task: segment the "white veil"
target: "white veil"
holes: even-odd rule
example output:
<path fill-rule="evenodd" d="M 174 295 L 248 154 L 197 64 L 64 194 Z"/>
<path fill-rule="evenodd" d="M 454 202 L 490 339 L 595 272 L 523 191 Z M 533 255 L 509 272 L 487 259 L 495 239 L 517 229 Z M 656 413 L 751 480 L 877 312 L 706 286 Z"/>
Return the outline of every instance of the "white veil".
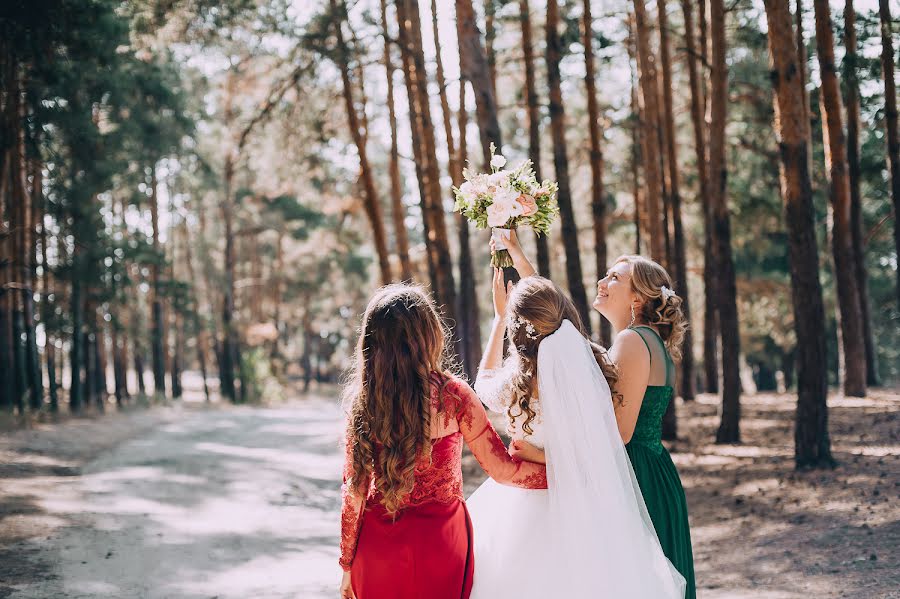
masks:
<path fill-rule="evenodd" d="M 569 320 L 565 320 L 557 331 L 543 340 L 539 347 L 537 373 L 545 439 L 550 511 L 548 520 L 554 531 L 554 569 L 561 568 L 565 574 L 554 578 L 554 596 L 579 599 L 599 596 L 638 599 L 684 598 L 685 581 L 662 551 L 617 427 L 609 386 L 594 357 L 588 342 Z"/>

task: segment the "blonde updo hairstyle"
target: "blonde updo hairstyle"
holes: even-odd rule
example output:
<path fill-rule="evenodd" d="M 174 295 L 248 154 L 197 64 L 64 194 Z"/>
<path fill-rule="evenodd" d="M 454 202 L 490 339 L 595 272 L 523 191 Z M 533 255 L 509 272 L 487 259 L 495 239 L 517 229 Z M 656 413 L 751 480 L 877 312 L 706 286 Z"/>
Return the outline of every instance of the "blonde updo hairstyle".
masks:
<path fill-rule="evenodd" d="M 673 286 L 670 276 L 664 268 L 656 262 L 638 255 L 623 255 L 616 259 L 615 264 L 625 263 L 631 266 L 631 284 L 633 291 L 641 298 L 641 308 L 636 314 L 635 324 L 648 324 L 656 328 L 673 360 L 680 360 L 682 353 L 682 346 L 688 325 L 683 309 L 683 299 L 673 292 L 664 294 L 662 289 L 665 285 L 671 291 Z"/>
<path fill-rule="evenodd" d="M 507 337 L 518 353 L 519 366 L 512 380 L 515 398 L 508 410 L 508 416 L 511 421 L 525 413 L 526 418 L 521 428 L 527 434 L 533 434 L 531 423 L 537 415 L 531 404 L 537 393 L 537 382 L 536 378 L 538 350 L 541 340 L 557 331 L 565 319 L 569 320 L 589 342 L 594 356 L 612 390 L 614 401 L 621 403 L 621 395 L 615 389 L 619 378 L 617 369 L 608 357 L 605 349 L 590 341 L 581 319 L 573 303 L 560 288 L 548 279 L 538 276 L 530 276 L 519 281 L 514 287 L 508 299 L 507 310 Z"/>

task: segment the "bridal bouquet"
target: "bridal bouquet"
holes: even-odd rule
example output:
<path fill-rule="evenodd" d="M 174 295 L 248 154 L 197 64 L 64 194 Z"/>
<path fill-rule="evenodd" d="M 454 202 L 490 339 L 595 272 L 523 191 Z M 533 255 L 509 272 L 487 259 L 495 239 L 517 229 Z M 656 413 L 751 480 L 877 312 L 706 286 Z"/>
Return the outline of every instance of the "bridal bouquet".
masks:
<path fill-rule="evenodd" d="M 538 235 L 546 235 L 559 209 L 556 201 L 557 183 L 550 181 L 537 182 L 530 159 L 511 170 L 503 170 L 507 162 L 503 156 L 495 153 L 495 146 L 491 143 L 491 173 L 474 174 L 467 169 L 463 170 L 465 182 L 453 190 L 456 201 L 454 210 L 461 213 L 481 229 L 491 227 L 496 250 L 492 256 L 491 264 L 495 267 L 509 267 L 514 264 L 502 241 L 509 238 L 509 231 L 521 225 L 529 225 Z"/>

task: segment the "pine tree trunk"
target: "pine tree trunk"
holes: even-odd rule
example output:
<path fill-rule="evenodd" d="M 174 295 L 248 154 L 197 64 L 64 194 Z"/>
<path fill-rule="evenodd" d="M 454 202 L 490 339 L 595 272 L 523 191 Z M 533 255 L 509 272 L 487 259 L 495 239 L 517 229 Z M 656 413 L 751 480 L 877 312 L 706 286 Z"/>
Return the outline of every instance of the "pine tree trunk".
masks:
<path fill-rule="evenodd" d="M 400 278 L 404 281 L 411 281 L 413 273 L 409 255 L 409 244 L 405 221 L 406 210 L 402 200 L 403 191 L 399 163 L 399 158 L 397 122 L 394 99 L 394 84 L 393 80 L 394 68 L 391 56 L 391 46 L 387 16 L 387 0 L 381 0 L 381 14 L 384 39 L 384 64 L 386 72 L 387 86 L 387 101 L 391 134 L 391 142 L 389 171 L 391 187 L 391 206 L 397 253 L 400 265 Z"/>
<path fill-rule="evenodd" d="M 32 207 L 32 197 L 27 188 L 28 161 L 26 155 L 25 138 L 26 110 L 24 94 L 25 82 L 18 68 L 14 70 L 13 91 L 9 99 L 14 134 L 11 157 L 12 184 L 11 188 L 13 205 L 18 217 L 15 230 L 17 250 L 13 257 L 17 267 L 13 271 L 13 279 L 19 296 L 15 318 L 24 337 L 24 343 L 16 336 L 17 355 L 22 357 L 16 368 L 17 378 L 21 376 L 22 380 L 17 391 L 22 394 L 22 402 L 27 397 L 28 408 L 35 411 L 41 407 L 43 396 L 34 322 L 34 295 L 31 260 L 34 242 L 34 229 Z M 40 181 L 36 180 L 36 185 L 40 185 Z"/>
<path fill-rule="evenodd" d="M 727 172 L 725 144 L 727 85 L 724 0 L 712 0 L 710 17 L 712 50 L 712 64 L 710 94 L 711 121 L 710 126 L 710 189 L 712 236 L 716 254 L 716 293 L 722 349 L 722 366 L 723 378 L 721 420 L 716 439 L 717 443 L 740 443 L 740 389 L 739 366 L 740 342 L 736 295 L 735 271 L 731 252 L 730 227 L 727 198 Z"/>
<path fill-rule="evenodd" d="M 473 315 L 465 320 L 465 327 L 463 331 L 463 341 L 466 348 L 466 355 L 470 357 L 471 361 L 466 371 L 472 381 L 476 377 L 481 349 L 481 342 L 479 310 L 474 269 L 469 237 L 469 223 L 466 217 L 458 212 L 457 216 L 458 234 L 458 240 L 460 248 L 459 266 L 460 274 L 460 294 L 459 299 L 460 313 Z M 459 112 L 458 117 L 458 129 L 460 137 L 457 163 L 461 169 L 467 158 L 467 145 L 468 112 L 465 99 L 466 80 L 461 78 L 460 83 Z"/>
<path fill-rule="evenodd" d="M 703 99 L 698 70 L 698 53 L 694 33 L 693 6 L 692 0 L 681 0 L 685 26 L 686 58 L 689 78 L 692 126 L 695 144 L 695 156 L 698 172 L 698 187 L 699 203 L 705 215 L 709 204 L 705 130 L 703 119 Z M 693 399 L 693 344 L 692 337 L 685 340 L 685 355 L 682 367 L 682 392 L 685 400 Z M 712 339 L 712 360 L 704 354 L 707 379 L 712 366 L 712 377 L 717 384 L 717 372 L 715 356 L 715 333 L 711 336 L 707 334 L 707 324 L 704 324 L 704 343 L 708 337 Z M 688 294 L 686 286 L 681 295 L 686 298 Z M 704 256 L 704 263 L 709 263 L 709 256 Z M 686 264 L 684 264 L 684 275 L 686 280 Z M 683 238 L 680 246 L 684 248 Z M 714 308 L 713 310 L 713 326 L 714 330 Z M 704 222 L 708 224 L 708 219 L 704 218 Z M 703 227 L 708 233 L 708 226 Z M 705 313 L 704 322 L 708 320 Z M 689 359 L 691 364 L 687 365 Z"/>
<path fill-rule="evenodd" d="M 637 69 L 637 54 L 633 20 L 633 16 L 629 15 L 628 22 L 628 39 L 627 46 L 629 57 L 631 100 L 631 113 L 630 118 L 631 142 L 630 163 L 632 190 L 634 206 L 633 219 L 635 230 L 635 240 L 634 253 L 638 255 L 642 253 L 642 220 L 643 205 L 641 193 L 640 174 L 641 154 L 642 150 L 641 139 L 641 120 L 638 94 Z"/>
<path fill-rule="evenodd" d="M 481 342 L 474 346 L 471 337 L 473 330 L 478 331 L 478 308 L 475 291 L 475 274 L 472 269 L 472 255 L 469 247 L 468 222 L 458 218 L 460 225 L 460 254 L 459 269 L 460 287 L 459 304 L 456 310 L 459 326 L 459 333 L 455 341 L 463 370 L 470 379 L 474 380 L 481 351 Z M 444 62 L 441 56 L 441 38 L 438 23 L 436 0 L 431 0 L 431 32 L 434 38 L 435 62 L 438 90 L 444 127 L 444 137 L 447 141 L 447 167 L 454 187 L 462 186 L 463 178 L 463 157 L 457 153 L 451 122 L 450 103 L 447 99 L 447 83 L 444 77 Z M 465 113 L 465 79 L 460 82 L 460 114 Z M 461 117 L 460 138 L 465 136 L 465 124 L 468 119 Z"/>
<path fill-rule="evenodd" d="M 593 21 L 591 11 L 590 0 L 584 0 L 582 42 L 585 49 L 585 79 L 587 99 L 590 146 L 590 159 L 592 186 L 592 206 L 596 274 L 598 280 L 605 277 L 607 262 L 607 243 L 606 202 L 603 176 L 604 160 L 601 144 L 600 115 L 597 101 L 593 44 Z M 611 346 L 611 334 L 609 322 L 601 317 L 600 322 L 600 342 L 605 347 Z"/>
<path fill-rule="evenodd" d="M 847 149 L 848 171 L 850 186 L 850 213 L 853 253 L 854 273 L 858 292 L 862 323 L 866 365 L 866 381 L 868 386 L 879 386 L 877 358 L 871 321 L 868 285 L 868 275 L 865 263 L 866 243 L 865 239 L 860 186 L 861 171 L 860 164 L 859 128 L 860 124 L 859 87 L 857 73 L 858 54 L 857 56 L 856 15 L 852 0 L 846 0 L 844 12 L 844 34 L 845 60 L 844 77 L 845 101 L 847 117 Z"/>
<path fill-rule="evenodd" d="M 416 102 L 421 147 L 424 164 L 421 172 L 424 176 L 423 186 L 427 195 L 423 199 L 423 220 L 427 221 L 427 233 L 430 240 L 430 248 L 426 248 L 433 256 L 436 277 L 434 295 L 445 317 L 452 322 L 456 320 L 456 293 L 440 184 L 434 132 L 431 116 L 421 32 L 421 21 L 417 2 L 410 0 L 399 0 L 397 4 L 401 44 L 408 57 L 407 62 L 412 70 L 406 73 L 408 86 L 413 83 L 413 95 Z"/>
<path fill-rule="evenodd" d="M 157 189 L 158 185 L 155 163 L 152 167 L 150 204 L 152 232 L 152 243 L 154 258 L 151 268 L 151 333 L 152 371 L 154 382 L 154 394 L 166 396 L 165 376 L 164 324 L 163 319 L 162 291 L 160 281 L 161 261 L 164 259 L 159 239 L 159 226 Z"/>
<path fill-rule="evenodd" d="M 431 289 L 436 290 L 439 286 L 437 260 L 430 232 L 431 227 L 425 207 L 429 200 L 429 192 L 426 186 L 426 179 L 425 162 L 422 130 L 423 126 L 417 86 L 415 79 L 418 75 L 412 57 L 409 35 L 405 26 L 406 21 L 403 3 L 398 1 L 395 5 L 398 25 L 398 41 L 401 51 L 401 60 L 406 92 L 415 172 L 423 218 L 424 239 L 426 248 L 426 262 Z"/>
<path fill-rule="evenodd" d="M 708 145 L 704 143 L 704 159 L 706 171 L 704 182 L 706 186 L 703 199 L 704 237 L 704 298 L 705 302 L 704 321 L 704 337 L 703 342 L 704 354 L 705 392 L 710 393 L 719 393 L 718 343 L 719 335 L 719 316 L 716 302 L 715 247 L 713 241 L 711 214 L 709 166 Z M 701 0 L 699 9 L 700 49 L 700 64 L 705 74 L 709 70 L 709 52 L 708 17 L 706 0 Z M 708 130 L 709 108 L 709 77 L 704 74 L 699 80 L 704 130 Z"/>
<path fill-rule="evenodd" d="M 387 284 L 392 280 L 382 210 L 374 180 L 373 173 L 369 163 L 366 144 L 361 127 L 359 114 L 354 102 L 352 84 L 350 80 L 349 51 L 343 35 L 343 24 L 348 22 L 345 5 L 343 0 L 339 8 L 337 0 L 329 0 L 333 13 L 339 17 L 335 22 L 334 31 L 337 42 L 336 55 L 342 82 L 342 92 L 351 135 L 357 150 L 360 164 L 360 175 L 363 185 L 363 205 L 373 231 L 373 240 L 378 260 L 381 280 L 382 284 Z M 358 84 L 362 86 L 362 79 Z"/>
<path fill-rule="evenodd" d="M 202 377 L 205 401 L 209 402 L 211 398 L 208 383 L 208 360 L 209 342 L 207 330 L 201 318 L 201 311 L 206 312 L 206 306 L 201 307 L 200 296 L 198 290 L 200 283 L 194 264 L 192 244 L 190 238 L 187 222 L 182 221 L 182 230 L 185 243 L 185 257 L 188 274 L 191 282 L 191 292 L 190 301 L 192 306 L 193 324 L 193 329 L 196 333 L 196 345 L 197 357 Z"/>
<path fill-rule="evenodd" d="M 807 89 L 808 77 L 807 73 L 808 69 L 808 58 L 803 26 L 803 0 L 796 0 L 795 17 L 797 61 L 800 77 L 802 84 L 802 105 L 805 116 L 806 127 L 811 130 L 812 124 L 812 113 L 809 96 Z M 813 173 L 812 164 L 813 156 L 812 139 L 812 135 L 807 136 L 807 155 L 809 163 L 808 169 L 811 175 Z M 812 179 L 810 180 L 814 190 L 816 186 L 816 181 Z"/>
<path fill-rule="evenodd" d="M 481 41 L 481 35 L 476 23 L 472 0 L 456 0 L 457 29 L 461 76 L 472 84 L 476 103 L 476 113 L 485 165 L 489 164 L 489 146 L 493 142 L 502 153 L 502 143 L 495 96 L 490 71 Z"/>
<path fill-rule="evenodd" d="M 840 89 L 834 57 L 834 44 L 828 0 L 814 0 L 816 23 L 816 35 L 817 53 L 822 83 L 820 93 L 826 168 L 829 176 L 829 194 L 833 211 L 832 249 L 835 267 L 836 289 L 839 305 L 845 367 L 844 378 L 844 391 L 846 395 L 864 397 L 866 393 L 866 359 L 859 295 L 857 287 L 851 226 L 851 208 L 846 141 L 843 125 Z"/>
<path fill-rule="evenodd" d="M 223 338 L 221 356 L 220 379 L 220 389 L 223 396 L 233 402 L 238 402 L 238 397 L 235 382 L 235 369 L 239 367 L 236 326 L 234 322 L 234 314 L 235 254 L 234 243 L 232 186 L 234 171 L 233 157 L 230 155 L 226 158 L 224 195 L 222 207 L 225 242 L 224 262 L 225 284 L 223 291 Z"/>
<path fill-rule="evenodd" d="M 51 313 L 50 296 L 52 292 L 50 275 L 51 271 L 48 260 L 47 212 L 46 205 L 46 199 L 41 192 L 40 197 L 40 210 L 41 234 L 40 238 L 42 275 L 41 288 L 41 318 L 45 332 L 45 346 L 48 392 L 51 413 L 56 413 L 58 409 L 58 388 L 56 378 L 56 352 L 54 331 L 49 322 Z M 62 257 L 57 255 L 57 264 Z M 59 300 L 58 295 L 54 301 Z M 37 173 L 41 169 L 35 169 Z"/>
<path fill-rule="evenodd" d="M 105 320 L 101 318 L 95 322 L 94 349 L 95 347 L 97 368 L 96 373 L 96 387 L 98 395 L 98 404 L 104 407 L 109 395 L 107 381 L 108 353 L 107 349 L 106 336 L 104 332 L 105 324 Z"/>
<path fill-rule="evenodd" d="M 649 243 L 651 258 L 661 264 L 665 262 L 665 234 L 662 226 L 663 208 L 660 201 L 663 196 L 663 175 L 660 165 L 660 152 L 662 148 L 660 136 L 658 86 L 655 58 L 651 50 L 649 26 L 646 13 L 645 0 L 635 0 L 635 34 L 641 95 L 643 100 L 643 133 L 643 161 L 647 190 L 647 215 L 649 219 Z"/>
<path fill-rule="evenodd" d="M 663 84 L 664 123 L 669 186 L 669 194 L 671 209 L 672 237 L 672 264 L 677 291 L 683 302 L 682 309 L 690 325 L 689 291 L 687 285 L 686 254 L 681 209 L 680 187 L 675 135 L 672 82 L 672 67 L 669 48 L 668 33 L 669 28 L 665 0 L 657 0 Z M 681 375 L 679 386 L 683 399 L 689 400 L 694 398 L 693 381 L 693 352 L 692 330 L 689 326 L 682 348 Z M 673 413 L 667 415 L 670 438 L 675 438 L 674 409 L 674 401 L 669 411 Z"/>
<path fill-rule="evenodd" d="M 827 422 L 827 403 L 825 317 L 819 273 L 814 209 L 807 151 L 808 147 L 809 125 L 803 105 L 802 78 L 797 66 L 798 54 L 788 6 L 780 0 L 764 0 L 769 32 L 768 39 L 772 79 L 774 90 L 775 129 L 778 137 L 781 162 L 781 184 L 788 235 L 793 310 L 797 340 L 798 398 L 795 432 L 795 460 L 798 468 L 830 466 L 834 464 L 831 454 Z"/>
<path fill-rule="evenodd" d="M 562 41 L 557 30 L 560 20 L 558 0 L 549 0 L 547 4 L 546 31 L 546 56 L 549 91 L 549 108 L 553 143 L 554 165 L 559 188 L 557 198 L 560 210 L 562 241 L 566 258 L 566 270 L 569 292 L 581 319 L 589 334 L 591 330 L 590 313 L 584 286 L 577 232 L 571 194 L 568 167 L 567 144 L 565 137 L 565 115 L 561 87 L 560 63 L 562 56 Z"/>
<path fill-rule="evenodd" d="M 532 162 L 537 181 L 541 181 L 540 148 L 540 122 L 539 105 L 534 68 L 533 40 L 529 5 L 528 0 L 519 0 L 520 8 L 520 18 L 522 33 L 522 41 L 525 76 L 525 94 L 527 105 L 529 140 L 529 158 Z M 546 236 L 536 235 L 537 263 L 537 271 L 546 278 L 550 278 L 550 256 L 548 240 Z"/>
<path fill-rule="evenodd" d="M 879 8 L 882 49 L 881 59 L 884 82 L 886 142 L 887 156 L 890 173 L 890 185 L 894 216 L 895 255 L 900 256 L 900 132 L 898 132 L 898 122 L 897 99 L 895 83 L 895 67 L 892 31 L 892 20 L 888 0 L 879 0 Z M 896 269 L 897 283 L 896 289 L 898 310 L 900 310 L 900 268 Z"/>
<path fill-rule="evenodd" d="M 497 78 L 496 55 L 494 47 L 494 42 L 496 38 L 495 19 L 496 8 L 495 4 L 496 0 L 484 0 L 485 26 L 485 44 L 486 58 L 493 96 L 497 101 Z"/>

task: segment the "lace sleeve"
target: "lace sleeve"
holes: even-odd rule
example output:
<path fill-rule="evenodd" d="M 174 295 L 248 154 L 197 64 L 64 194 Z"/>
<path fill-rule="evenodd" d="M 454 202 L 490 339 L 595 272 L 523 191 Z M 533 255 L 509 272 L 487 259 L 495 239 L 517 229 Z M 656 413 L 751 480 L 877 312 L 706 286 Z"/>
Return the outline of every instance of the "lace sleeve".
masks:
<path fill-rule="evenodd" d="M 518 366 L 518 357 L 513 352 L 503 363 L 499 368 L 491 369 L 480 369 L 474 384 L 474 389 L 480 399 L 492 412 L 505 413 L 513 401 L 514 397 L 512 383 L 512 379 Z"/>
<path fill-rule="evenodd" d="M 365 499 L 352 493 L 349 483 L 352 460 L 352 453 L 351 444 L 349 438 L 345 444 L 345 461 L 341 491 L 342 500 L 341 521 L 340 558 L 339 563 L 343 570 L 349 571 L 355 555 L 362 516 L 365 506 Z M 370 480 L 366 479 L 363 488 L 368 489 Z"/>
<path fill-rule="evenodd" d="M 546 469 L 544 465 L 519 460 L 510 456 L 505 445 L 489 420 L 486 412 L 479 398 L 468 384 L 461 381 L 454 381 L 451 388 L 456 401 L 456 418 L 465 441 L 481 466 L 494 480 L 505 485 L 531 489 L 547 489 Z"/>

